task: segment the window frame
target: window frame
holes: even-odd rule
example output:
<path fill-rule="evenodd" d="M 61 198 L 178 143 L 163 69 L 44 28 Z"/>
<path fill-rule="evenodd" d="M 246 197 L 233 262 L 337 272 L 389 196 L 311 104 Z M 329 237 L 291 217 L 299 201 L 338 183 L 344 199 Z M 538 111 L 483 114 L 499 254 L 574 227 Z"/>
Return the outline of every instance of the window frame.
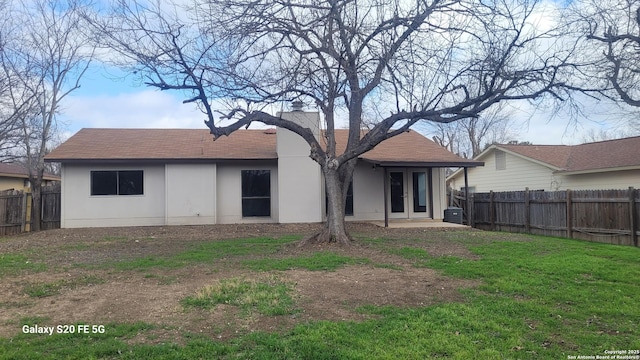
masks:
<path fill-rule="evenodd" d="M 113 196 L 144 196 L 145 193 L 144 188 L 144 170 L 90 170 L 90 196 L 94 197 Z M 113 181 L 115 184 L 107 184 L 110 189 L 106 191 L 97 191 L 96 186 L 101 186 L 95 184 L 98 179 L 94 178 L 99 174 L 115 174 L 115 180 L 106 179 L 109 181 Z M 121 174 L 133 175 L 134 172 L 136 177 L 131 179 L 140 181 L 139 185 L 135 184 L 131 189 L 135 192 L 124 192 L 125 187 L 124 187 L 122 182 L 126 180 L 121 178 Z M 115 191 L 112 191 L 111 187 L 115 185 Z M 106 188 L 105 184 L 102 184 L 103 188 Z M 104 182 L 104 178 L 100 180 Z M 139 193 L 137 190 L 139 187 Z"/>
<path fill-rule="evenodd" d="M 242 218 L 270 218 L 272 215 L 272 190 L 271 188 L 272 182 L 270 169 L 244 169 L 240 171 L 241 195 L 241 210 Z M 244 177 L 249 175 L 247 174 L 263 175 L 267 174 L 266 179 L 268 179 L 266 186 L 262 185 L 263 189 L 261 190 L 268 190 L 268 195 L 262 194 L 245 193 L 245 191 L 250 189 L 248 187 L 252 185 L 248 183 L 249 179 Z M 260 209 L 256 208 L 252 209 L 248 207 L 250 203 L 258 203 L 267 199 L 268 199 L 268 206 L 263 208 L 262 210 L 268 210 L 268 211 L 260 213 Z M 253 190 L 260 190 L 258 187 L 258 189 L 254 187 Z"/>

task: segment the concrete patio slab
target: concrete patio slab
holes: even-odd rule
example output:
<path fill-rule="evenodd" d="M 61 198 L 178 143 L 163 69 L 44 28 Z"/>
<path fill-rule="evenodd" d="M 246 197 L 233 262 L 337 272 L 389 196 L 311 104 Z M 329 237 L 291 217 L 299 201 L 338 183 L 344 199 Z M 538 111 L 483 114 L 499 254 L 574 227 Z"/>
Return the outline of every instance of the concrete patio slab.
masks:
<path fill-rule="evenodd" d="M 434 220 L 430 219 L 420 220 L 402 220 L 394 219 L 389 221 L 389 228 L 462 228 L 466 228 L 471 229 L 470 226 L 460 224 L 445 222 L 441 220 Z M 371 223 L 384 228 L 384 221 L 375 221 Z"/>

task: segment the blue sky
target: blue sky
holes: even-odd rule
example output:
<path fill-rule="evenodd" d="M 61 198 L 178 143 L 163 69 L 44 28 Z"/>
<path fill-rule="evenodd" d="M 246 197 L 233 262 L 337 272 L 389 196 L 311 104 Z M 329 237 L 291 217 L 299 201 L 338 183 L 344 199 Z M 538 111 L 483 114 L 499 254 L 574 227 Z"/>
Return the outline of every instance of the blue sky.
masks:
<path fill-rule="evenodd" d="M 97 64 L 91 66 L 81 81 L 81 87 L 69 95 L 62 104 L 62 113 L 60 117 L 63 134 L 63 138 L 67 138 L 82 128 L 205 128 L 204 122 L 205 118 L 193 104 L 182 104 L 183 98 L 180 93 L 157 90 L 140 83 L 132 76 L 125 76 L 124 72 L 116 68 L 106 67 Z M 583 135 L 590 129 L 606 129 L 616 125 L 608 120 L 616 116 L 605 112 L 589 119 L 583 117 L 576 124 L 567 120 L 568 116 L 557 116 L 553 119 L 551 114 L 534 108 L 524 102 L 511 104 L 518 127 L 516 131 L 518 135 L 517 140 L 531 142 L 535 144 L 573 144 L 580 143 Z"/>

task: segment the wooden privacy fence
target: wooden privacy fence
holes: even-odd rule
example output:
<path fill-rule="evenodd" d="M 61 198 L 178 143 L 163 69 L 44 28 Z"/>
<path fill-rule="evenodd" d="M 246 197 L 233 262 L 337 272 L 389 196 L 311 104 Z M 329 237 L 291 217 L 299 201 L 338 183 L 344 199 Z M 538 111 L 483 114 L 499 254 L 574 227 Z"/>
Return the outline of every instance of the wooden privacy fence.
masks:
<path fill-rule="evenodd" d="M 55 186 L 50 186 L 44 187 L 41 195 L 42 201 L 40 228 L 42 230 L 46 230 L 60 228 L 61 224 L 61 194 L 60 185 Z"/>
<path fill-rule="evenodd" d="M 557 191 L 553 192 L 539 191 L 528 191 L 476 193 L 471 196 L 469 207 L 471 226 L 482 229 L 512 232 L 523 232 L 533 234 L 571 238 L 615 244 L 638 246 L 638 238 L 640 223 L 640 193 L 631 186 L 628 190 L 605 190 Z"/>
<path fill-rule="evenodd" d="M 31 230 L 32 208 L 32 198 L 31 193 L 21 191 L 9 190 L 0 192 L 0 236 L 12 235 Z M 60 227 L 60 211 L 61 207 L 60 196 L 60 187 L 52 186 L 54 187 L 44 187 L 42 191 L 41 228 L 43 230 L 58 228 Z"/>

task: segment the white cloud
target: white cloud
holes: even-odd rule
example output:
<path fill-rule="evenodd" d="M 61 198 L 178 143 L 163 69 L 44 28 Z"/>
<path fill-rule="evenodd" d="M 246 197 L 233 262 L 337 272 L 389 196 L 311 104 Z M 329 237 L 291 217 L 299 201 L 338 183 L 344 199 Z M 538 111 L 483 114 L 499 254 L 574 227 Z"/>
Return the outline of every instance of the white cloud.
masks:
<path fill-rule="evenodd" d="M 518 141 L 528 141 L 534 144 L 547 145 L 555 145 L 559 144 L 572 145 L 582 143 L 589 132 L 597 133 L 603 130 L 615 134 L 620 132 L 629 133 L 631 129 L 633 109 L 622 108 L 610 101 L 604 100 L 599 101 L 585 96 L 576 96 L 576 100 L 579 104 L 579 108 L 572 108 L 569 103 L 557 110 L 549 101 L 536 106 L 525 101 L 512 102 L 508 105 L 514 108 L 514 117 L 517 123 L 522 124 Z"/>
<path fill-rule="evenodd" d="M 204 122 L 205 116 L 198 110 L 194 104 L 183 104 L 181 99 L 169 93 L 148 89 L 137 92 L 90 96 L 86 95 L 80 96 L 70 96 L 66 101 L 63 111 L 62 119 L 74 133 L 82 127 L 101 128 L 205 128 Z"/>

